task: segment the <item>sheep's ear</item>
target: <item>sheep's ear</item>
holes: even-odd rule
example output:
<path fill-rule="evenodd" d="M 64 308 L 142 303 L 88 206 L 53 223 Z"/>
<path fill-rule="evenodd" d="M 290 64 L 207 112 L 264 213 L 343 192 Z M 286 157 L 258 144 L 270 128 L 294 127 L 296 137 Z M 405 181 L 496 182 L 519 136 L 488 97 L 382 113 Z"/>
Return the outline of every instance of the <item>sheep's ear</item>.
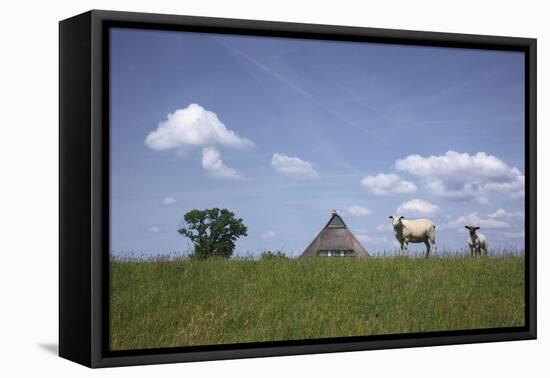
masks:
<path fill-rule="evenodd" d="M 475 231 L 476 230 L 480 229 L 480 227 L 474 227 Z"/>
<path fill-rule="evenodd" d="M 463 226 L 467 229 L 470 229 L 470 226 Z"/>
<path fill-rule="evenodd" d="M 403 216 L 398 217 L 401 219 L 402 219 L 406 218 Z"/>
<path fill-rule="evenodd" d="M 392 219 L 393 219 L 393 216 L 390 216 L 387 218 Z"/>

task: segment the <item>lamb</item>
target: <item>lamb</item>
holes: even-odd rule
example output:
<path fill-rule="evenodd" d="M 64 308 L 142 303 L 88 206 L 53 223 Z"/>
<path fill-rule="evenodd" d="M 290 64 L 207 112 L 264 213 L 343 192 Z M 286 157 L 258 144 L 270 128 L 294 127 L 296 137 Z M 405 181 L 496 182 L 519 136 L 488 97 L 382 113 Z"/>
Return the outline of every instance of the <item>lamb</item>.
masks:
<path fill-rule="evenodd" d="M 478 234 L 476 231 L 481 228 L 479 227 L 471 225 L 464 227 L 469 230 L 468 246 L 469 246 L 471 256 L 476 257 L 481 256 L 482 251 L 485 257 L 488 255 L 488 247 L 487 238 L 482 234 Z"/>
<path fill-rule="evenodd" d="M 435 226 L 431 220 L 427 219 L 404 220 L 404 217 L 399 215 L 388 216 L 392 221 L 396 239 L 401 244 L 401 253 L 408 256 L 408 243 L 419 243 L 424 242 L 426 246 L 426 251 L 425 258 L 429 257 L 431 247 L 433 247 L 434 254 L 437 254 L 437 250 L 435 236 Z"/>

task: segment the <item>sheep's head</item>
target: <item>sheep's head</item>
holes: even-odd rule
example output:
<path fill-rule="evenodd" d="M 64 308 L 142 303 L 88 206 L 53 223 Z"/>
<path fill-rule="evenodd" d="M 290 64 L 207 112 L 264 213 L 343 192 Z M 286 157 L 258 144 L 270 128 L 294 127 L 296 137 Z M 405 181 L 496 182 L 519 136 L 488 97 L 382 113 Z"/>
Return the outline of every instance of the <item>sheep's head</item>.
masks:
<path fill-rule="evenodd" d="M 475 235 L 477 230 L 481 228 L 480 227 L 471 225 L 469 225 L 464 226 L 464 227 L 469 230 L 469 234 L 473 236 L 474 235 Z"/>
<path fill-rule="evenodd" d="M 393 215 L 388 218 L 392 220 L 392 224 L 394 228 L 395 229 L 402 226 L 402 219 L 404 219 L 404 216 L 398 215 Z"/>

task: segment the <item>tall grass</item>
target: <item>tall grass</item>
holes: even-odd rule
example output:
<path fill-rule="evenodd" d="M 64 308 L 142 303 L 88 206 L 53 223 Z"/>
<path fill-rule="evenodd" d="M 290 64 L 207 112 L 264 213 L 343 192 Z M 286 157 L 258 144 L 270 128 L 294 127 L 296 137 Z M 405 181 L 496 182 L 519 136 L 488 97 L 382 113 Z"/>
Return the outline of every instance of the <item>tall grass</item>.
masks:
<path fill-rule="evenodd" d="M 110 346 L 116 350 L 317 338 L 518 326 L 524 325 L 524 258 L 515 256 L 497 258 L 440 258 L 428 259 L 400 258 L 350 259 L 326 258 L 294 260 L 279 259 L 251 260 L 206 260 L 180 259 L 155 261 L 115 260 L 111 263 L 110 324 Z"/>

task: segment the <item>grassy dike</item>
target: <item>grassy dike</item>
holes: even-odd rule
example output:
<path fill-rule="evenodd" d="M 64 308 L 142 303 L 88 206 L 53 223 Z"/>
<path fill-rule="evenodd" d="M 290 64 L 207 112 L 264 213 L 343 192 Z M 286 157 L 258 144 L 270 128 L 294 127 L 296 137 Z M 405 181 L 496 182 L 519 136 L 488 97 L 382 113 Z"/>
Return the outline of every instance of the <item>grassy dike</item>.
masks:
<path fill-rule="evenodd" d="M 111 266 L 110 315 L 111 350 L 116 350 L 332 337 L 519 326 L 524 325 L 524 257 L 504 257 L 499 258 L 445 258 L 421 259 L 399 258 L 349 259 L 323 258 L 295 260 L 277 259 L 257 261 L 243 260 L 112 261 Z"/>

